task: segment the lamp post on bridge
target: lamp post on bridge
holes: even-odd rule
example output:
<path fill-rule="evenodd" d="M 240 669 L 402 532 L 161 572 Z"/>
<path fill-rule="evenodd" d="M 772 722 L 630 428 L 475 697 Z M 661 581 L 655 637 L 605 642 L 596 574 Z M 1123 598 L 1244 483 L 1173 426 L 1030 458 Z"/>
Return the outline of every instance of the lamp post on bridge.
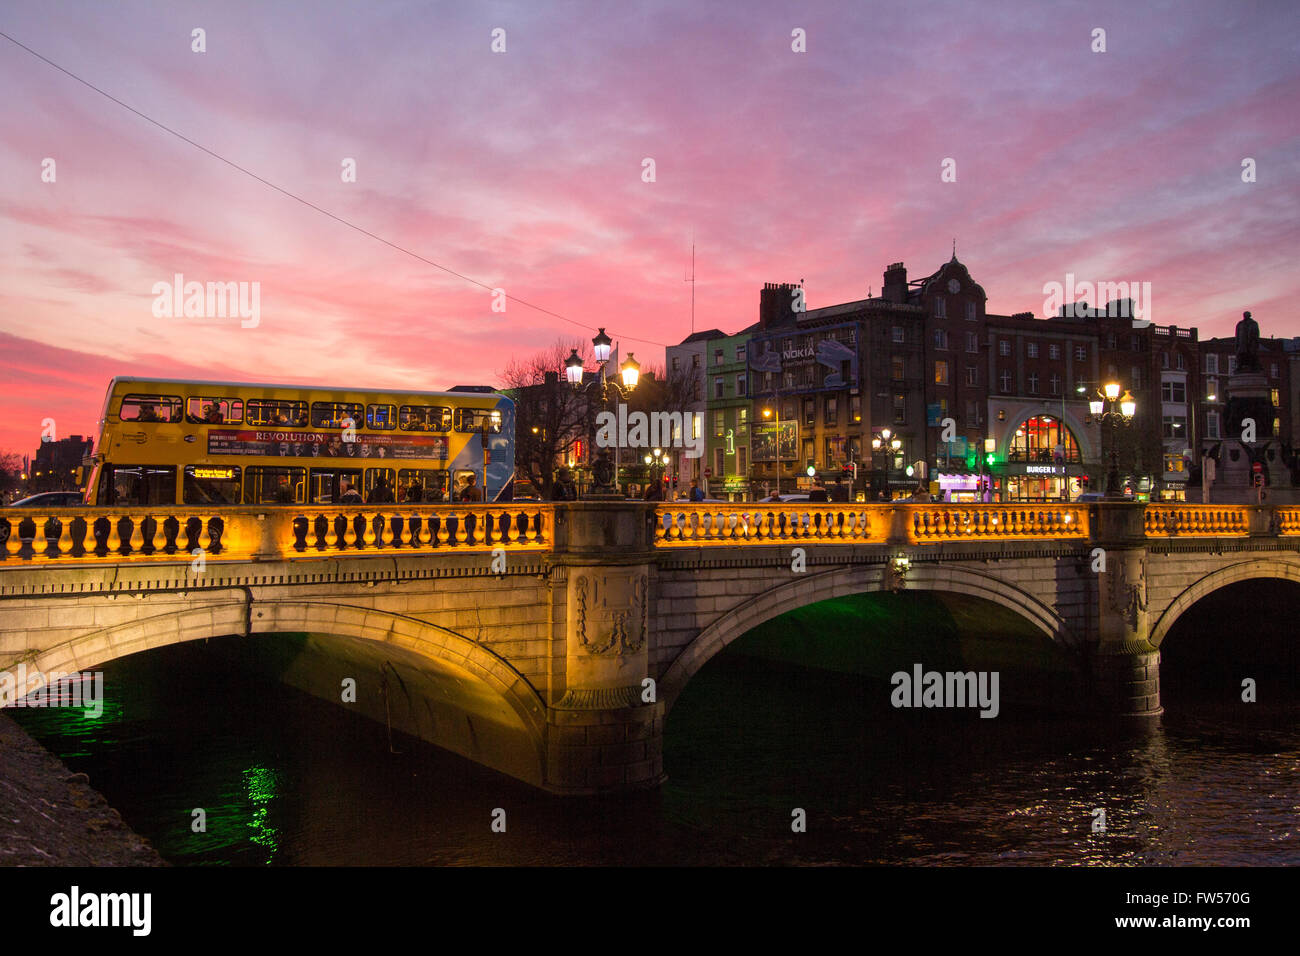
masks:
<path fill-rule="evenodd" d="M 633 353 L 629 352 L 627 358 L 620 366 L 621 384 L 606 377 L 606 366 L 610 358 L 612 342 L 601 326 L 593 340 L 594 355 L 599 367 L 599 379 L 583 385 L 584 364 L 575 347 L 565 362 L 566 379 L 579 391 L 598 385 L 600 400 L 605 410 L 609 410 L 611 393 L 624 400 L 635 388 L 639 378 L 639 364 L 635 361 Z M 608 461 L 600 470 L 602 477 L 593 466 L 593 472 L 597 477 L 596 495 L 615 495 L 616 491 L 620 447 L 616 436 L 614 463 L 612 477 L 608 472 Z"/>
<path fill-rule="evenodd" d="M 1090 403 L 1090 413 L 1104 428 L 1109 427 L 1111 437 L 1110 464 L 1107 474 L 1106 500 L 1117 501 L 1125 498 L 1121 488 L 1118 463 L 1118 431 L 1121 426 L 1127 426 L 1136 414 L 1136 402 L 1126 389 L 1120 397 L 1121 386 L 1116 382 L 1108 382 Z"/>

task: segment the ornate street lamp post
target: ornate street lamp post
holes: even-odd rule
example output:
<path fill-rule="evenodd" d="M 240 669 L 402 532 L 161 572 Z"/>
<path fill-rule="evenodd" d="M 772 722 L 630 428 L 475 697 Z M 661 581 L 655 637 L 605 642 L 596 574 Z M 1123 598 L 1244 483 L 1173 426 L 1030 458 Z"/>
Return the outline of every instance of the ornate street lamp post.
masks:
<path fill-rule="evenodd" d="M 601 327 L 593 340 L 593 351 L 599 367 L 599 379 L 583 386 L 584 363 L 574 348 L 565 362 L 566 379 L 578 390 L 598 386 L 600 400 L 605 410 L 610 410 L 611 394 L 623 400 L 635 389 L 639 379 L 639 365 L 631 351 L 620 367 L 621 385 L 615 380 L 606 377 L 606 366 L 610 358 L 612 342 Z M 616 436 L 615 447 L 615 459 L 611 469 L 605 450 L 600 453 L 600 459 L 592 468 L 597 485 L 594 492 L 598 495 L 611 496 L 618 494 L 613 482 L 617 481 L 620 448 Z"/>
<path fill-rule="evenodd" d="M 886 459 L 886 465 L 884 470 L 882 490 L 887 491 L 888 487 L 889 467 L 889 461 L 901 448 L 902 442 L 889 428 L 882 428 L 872 437 L 873 461 L 873 469 L 879 473 L 879 469 L 875 468 L 875 456 L 883 451 L 889 453 Z"/>
<path fill-rule="evenodd" d="M 1136 411 L 1136 402 L 1126 389 L 1120 397 L 1121 386 L 1115 382 L 1106 383 L 1089 405 L 1091 416 L 1110 431 L 1110 465 L 1107 475 L 1106 500 L 1125 500 L 1120 483 L 1118 460 L 1118 430 L 1121 425 L 1126 426 L 1132 421 Z"/>

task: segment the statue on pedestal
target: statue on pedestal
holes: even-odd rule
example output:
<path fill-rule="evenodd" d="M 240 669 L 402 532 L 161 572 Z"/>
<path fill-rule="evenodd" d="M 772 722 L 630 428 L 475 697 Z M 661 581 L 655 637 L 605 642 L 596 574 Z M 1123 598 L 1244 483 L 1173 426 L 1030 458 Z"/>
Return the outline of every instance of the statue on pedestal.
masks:
<path fill-rule="evenodd" d="M 1237 372 L 1244 372 L 1251 371 L 1256 372 L 1263 371 L 1258 357 L 1259 345 L 1259 325 L 1252 319 L 1250 311 L 1245 311 L 1241 321 L 1237 324 L 1235 333 L 1236 341 L 1236 348 Z"/>

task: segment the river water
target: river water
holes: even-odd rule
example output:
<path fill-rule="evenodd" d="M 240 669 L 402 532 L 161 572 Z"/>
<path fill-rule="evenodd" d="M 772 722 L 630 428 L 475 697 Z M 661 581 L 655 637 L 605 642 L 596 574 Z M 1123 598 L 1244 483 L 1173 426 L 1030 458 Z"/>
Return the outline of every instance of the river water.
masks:
<path fill-rule="evenodd" d="M 1169 713 L 1153 732 L 1131 734 L 1085 721 L 1010 714 L 984 721 L 974 712 L 891 710 L 886 688 L 857 677 L 726 653 L 695 676 L 669 717 L 665 748 L 666 784 L 658 791 L 602 800 L 555 799 L 418 740 L 387 734 L 384 727 L 280 684 L 251 677 L 196 644 L 137 655 L 105 667 L 106 707 L 97 720 L 71 710 L 9 710 L 12 716 L 94 785 L 170 861 L 178 865 L 427 864 L 1266 864 L 1300 864 L 1300 738 L 1293 709 L 1244 723 L 1232 713 Z M 493 813 L 505 810 L 506 833 L 492 832 Z M 796 809 L 806 814 L 806 833 L 791 830 Z M 195 809 L 206 815 L 206 831 L 194 832 Z"/>

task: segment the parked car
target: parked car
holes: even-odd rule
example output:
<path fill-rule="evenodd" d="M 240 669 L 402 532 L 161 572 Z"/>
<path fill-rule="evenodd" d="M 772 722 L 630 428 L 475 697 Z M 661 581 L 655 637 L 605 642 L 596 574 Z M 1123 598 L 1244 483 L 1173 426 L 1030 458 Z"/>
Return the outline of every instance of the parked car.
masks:
<path fill-rule="evenodd" d="M 39 508 L 72 507 L 83 505 L 84 500 L 83 493 L 79 491 L 55 491 L 39 493 L 13 502 L 7 507 L 15 508 L 24 507 Z"/>

